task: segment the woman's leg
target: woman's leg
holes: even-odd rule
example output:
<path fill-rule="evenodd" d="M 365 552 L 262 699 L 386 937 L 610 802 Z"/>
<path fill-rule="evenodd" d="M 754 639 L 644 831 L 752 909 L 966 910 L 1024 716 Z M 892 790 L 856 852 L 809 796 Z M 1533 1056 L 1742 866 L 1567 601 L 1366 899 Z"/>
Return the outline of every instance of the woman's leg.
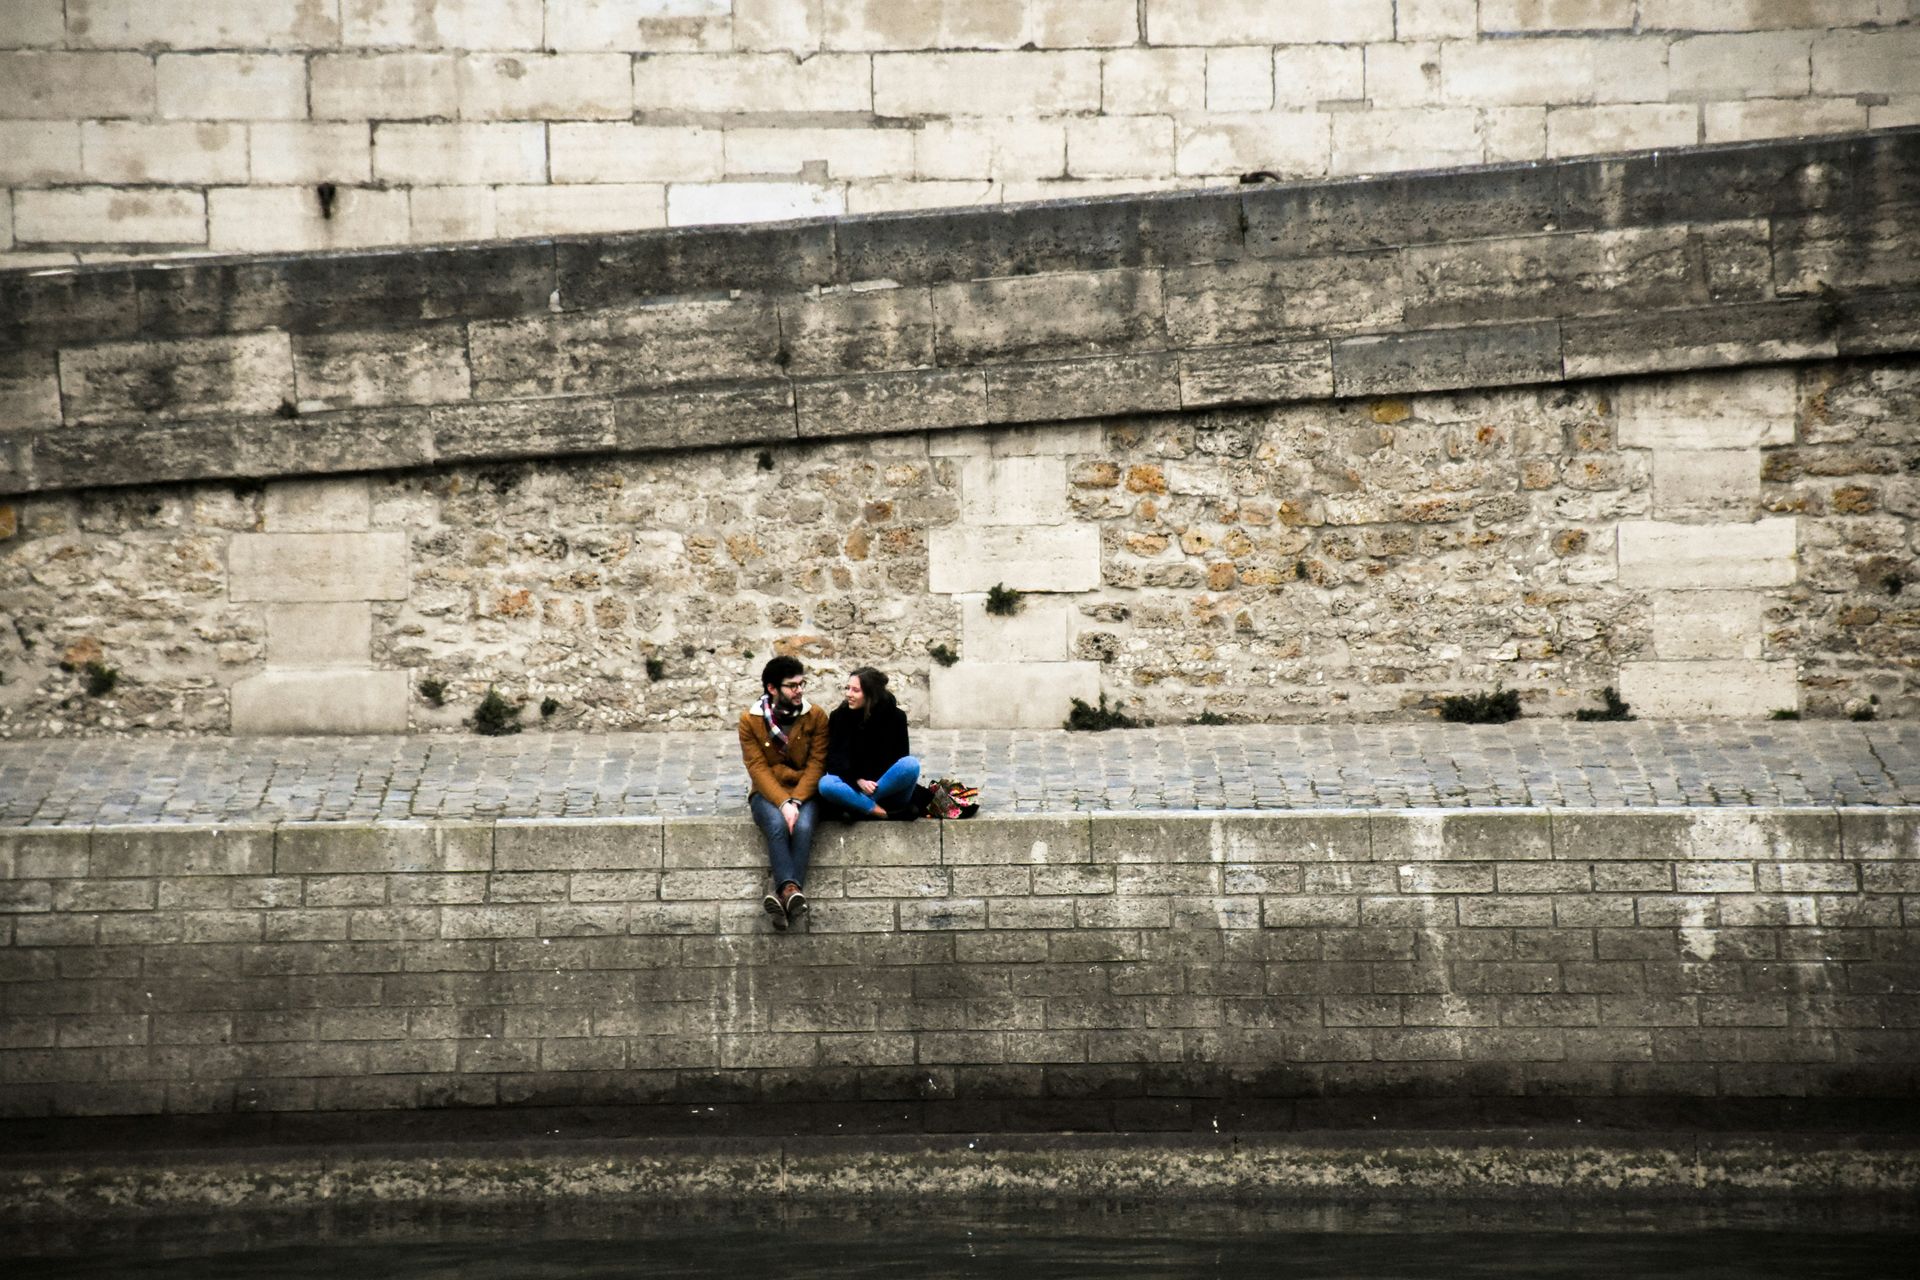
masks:
<path fill-rule="evenodd" d="M 796 842 L 790 834 L 780 808 L 755 792 L 750 798 L 750 812 L 766 841 L 773 885 L 776 892 L 787 882 L 799 883 L 804 867 L 796 874 L 793 846 Z M 811 842 L 811 819 L 806 817 L 808 805 L 802 805 L 802 816 L 808 823 L 807 844 Z M 797 820 L 794 834 L 797 835 L 800 824 Z"/>
<path fill-rule="evenodd" d="M 819 785 L 820 795 L 840 808 L 859 816 L 865 816 L 871 813 L 875 802 L 846 781 L 835 775 L 828 774 L 822 778 Z"/>
<path fill-rule="evenodd" d="M 878 781 L 873 800 L 891 813 L 908 799 L 920 775 L 920 765 L 916 757 L 906 756 L 895 762 Z"/>

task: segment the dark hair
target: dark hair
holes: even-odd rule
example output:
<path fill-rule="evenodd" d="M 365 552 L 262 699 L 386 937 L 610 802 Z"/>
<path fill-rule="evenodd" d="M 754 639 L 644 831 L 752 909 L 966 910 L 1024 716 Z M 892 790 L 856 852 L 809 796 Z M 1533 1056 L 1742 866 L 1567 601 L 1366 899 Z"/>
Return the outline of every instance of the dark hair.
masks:
<path fill-rule="evenodd" d="M 787 655 L 779 655 L 769 660 L 763 667 L 761 679 L 763 689 L 769 686 L 776 687 L 788 680 L 804 674 L 805 669 L 800 659 Z"/>
<path fill-rule="evenodd" d="M 862 708 L 862 721 L 870 719 L 876 709 L 890 711 L 897 707 L 897 700 L 889 690 L 887 676 L 875 668 L 861 667 L 850 673 L 850 678 L 859 680 L 864 697 Z"/>

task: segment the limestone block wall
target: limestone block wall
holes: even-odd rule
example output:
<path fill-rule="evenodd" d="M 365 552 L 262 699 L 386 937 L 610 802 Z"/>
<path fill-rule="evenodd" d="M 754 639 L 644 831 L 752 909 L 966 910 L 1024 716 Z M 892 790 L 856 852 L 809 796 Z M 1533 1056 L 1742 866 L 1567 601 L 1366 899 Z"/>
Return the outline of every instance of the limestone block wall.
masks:
<path fill-rule="evenodd" d="M 0 1115 L 307 1113 L 430 1107 L 645 1105 L 660 1131 L 726 1134 L 764 1110 L 783 1130 L 1224 1129 L 1419 1122 L 1442 1106 L 1448 1125 L 1563 1117 L 1643 1123 L 1680 1098 L 1689 1121 L 1769 1123 L 1831 1115 L 1871 1124 L 1873 1103 L 1913 1099 L 1920 1028 L 1920 821 L 1911 809 L 1674 812 L 1512 811 L 1183 817 L 1087 815 L 833 829 L 817 845 L 807 929 L 773 936 L 759 911 L 763 854 L 743 820 L 0 831 Z"/>
<path fill-rule="evenodd" d="M 1912 0 L 1345 0 L 1300 5 L 1253 0 L 147 0 L 5 0 L 0 6 L 0 268 L 168 254 L 396 245 L 982 204 L 1235 183 L 1247 175 L 1311 178 L 1882 128 L 1920 122 L 1920 36 Z"/>

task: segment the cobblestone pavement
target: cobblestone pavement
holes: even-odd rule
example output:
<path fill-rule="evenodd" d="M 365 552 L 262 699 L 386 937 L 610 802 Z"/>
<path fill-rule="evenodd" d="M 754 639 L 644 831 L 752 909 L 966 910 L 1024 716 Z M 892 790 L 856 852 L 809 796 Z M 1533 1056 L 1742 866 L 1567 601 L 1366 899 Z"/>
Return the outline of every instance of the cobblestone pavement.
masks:
<path fill-rule="evenodd" d="M 981 787 L 987 812 L 1541 806 L 1920 805 L 1920 725 L 1825 722 L 1723 724 L 1522 722 L 1506 726 L 1407 725 L 1186 727 L 1080 734 L 1057 731 L 921 731 L 914 740 L 929 776 L 954 775 Z M 663 734 L 96 740 L 0 742 L 0 826 L 462 818 L 668 816 L 741 813 L 745 777 L 731 730 Z"/>

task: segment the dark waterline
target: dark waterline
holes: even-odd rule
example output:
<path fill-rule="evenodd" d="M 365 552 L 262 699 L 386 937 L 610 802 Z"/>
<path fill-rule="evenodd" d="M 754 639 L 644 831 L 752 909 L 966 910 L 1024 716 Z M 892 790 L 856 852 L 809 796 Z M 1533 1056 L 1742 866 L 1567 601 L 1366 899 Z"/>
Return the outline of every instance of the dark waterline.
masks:
<path fill-rule="evenodd" d="M 292 1215 L 228 1215 L 34 1226 L 11 1232 L 12 1276 L 34 1278 L 176 1277 L 185 1279 L 349 1277 L 353 1280 L 610 1280 L 615 1277 L 919 1277 L 1061 1276 L 1514 1277 L 1864 1277 L 1913 1275 L 1920 1242 L 1920 1216 L 1911 1205 L 1840 1202 L 1583 1208 L 1428 1202 L 1354 1206 L 1083 1201 L 1043 1205 L 874 1203 L 694 1207 L 572 1204 L 544 1209 L 456 1206 L 310 1211 Z"/>

